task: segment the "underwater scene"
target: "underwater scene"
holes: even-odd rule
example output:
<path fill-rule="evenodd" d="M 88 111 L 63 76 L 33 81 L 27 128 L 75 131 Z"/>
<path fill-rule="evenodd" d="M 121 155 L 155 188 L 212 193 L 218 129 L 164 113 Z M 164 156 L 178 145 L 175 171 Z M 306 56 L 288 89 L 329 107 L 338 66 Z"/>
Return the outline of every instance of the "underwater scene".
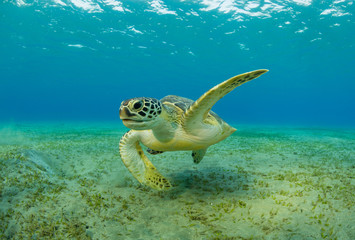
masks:
<path fill-rule="evenodd" d="M 248 1 L 226 0 L 46 0 L 4 0 L 0 5 L 0 239 L 112 239 L 169 240 L 326 239 L 355 240 L 355 79 L 353 73 L 355 62 L 355 6 L 353 0 L 254 0 Z"/>

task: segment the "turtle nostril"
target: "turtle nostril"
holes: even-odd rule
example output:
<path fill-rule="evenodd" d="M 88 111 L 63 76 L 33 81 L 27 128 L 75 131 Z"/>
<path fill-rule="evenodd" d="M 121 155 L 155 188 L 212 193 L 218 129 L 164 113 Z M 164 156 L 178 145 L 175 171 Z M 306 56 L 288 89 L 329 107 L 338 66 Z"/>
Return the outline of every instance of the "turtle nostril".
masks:
<path fill-rule="evenodd" d="M 122 101 L 121 105 L 126 106 L 127 106 L 130 101 L 130 99 L 128 99 L 123 101 Z"/>

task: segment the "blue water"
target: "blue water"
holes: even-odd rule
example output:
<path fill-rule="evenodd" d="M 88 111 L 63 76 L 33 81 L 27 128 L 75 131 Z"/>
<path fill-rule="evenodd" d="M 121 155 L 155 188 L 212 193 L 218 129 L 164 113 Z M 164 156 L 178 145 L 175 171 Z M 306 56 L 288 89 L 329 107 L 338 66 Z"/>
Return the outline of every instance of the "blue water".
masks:
<path fill-rule="evenodd" d="M 169 94 L 173 94 L 196 99 L 211 87 L 237 74 L 265 67 L 271 71 L 257 79 L 238 88 L 216 104 L 213 110 L 228 122 L 239 123 L 320 125 L 355 126 L 355 79 L 353 74 L 355 50 L 354 43 L 355 37 L 354 2 L 347 0 L 324 1 L 298 0 L 223 1 L 217 0 L 193 1 L 169 1 L 63 0 L 42 1 L 18 0 L 5 0 L 0 5 L 0 110 L 0 121 L 45 121 L 49 120 L 118 121 L 118 108 L 123 99 L 142 96 L 161 98 Z"/>

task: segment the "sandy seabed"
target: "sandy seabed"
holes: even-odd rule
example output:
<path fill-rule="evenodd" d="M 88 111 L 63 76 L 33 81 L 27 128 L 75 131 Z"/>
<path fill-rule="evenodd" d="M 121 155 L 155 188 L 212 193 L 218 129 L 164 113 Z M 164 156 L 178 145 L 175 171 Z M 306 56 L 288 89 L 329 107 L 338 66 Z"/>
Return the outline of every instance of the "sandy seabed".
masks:
<path fill-rule="evenodd" d="M 120 158 L 118 148 L 119 139 L 126 130 L 121 125 L 77 124 L 3 124 L 0 129 L 0 239 L 197 239 L 355 239 L 355 130 L 346 129 L 236 126 L 239 130 L 227 139 L 211 147 L 199 165 L 194 164 L 190 152 L 166 152 L 160 155 L 148 156 L 160 172 L 168 178 L 175 187 L 167 192 L 159 192 L 139 184 L 126 169 Z"/>

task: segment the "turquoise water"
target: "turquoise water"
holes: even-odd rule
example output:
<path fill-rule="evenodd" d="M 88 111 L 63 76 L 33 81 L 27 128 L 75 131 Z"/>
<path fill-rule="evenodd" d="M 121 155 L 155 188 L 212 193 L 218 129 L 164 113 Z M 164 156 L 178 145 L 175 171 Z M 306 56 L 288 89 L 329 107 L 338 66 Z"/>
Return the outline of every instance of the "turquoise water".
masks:
<path fill-rule="evenodd" d="M 213 108 L 216 112 L 230 122 L 240 123 L 354 126 L 355 120 L 354 95 L 355 83 L 352 69 L 354 65 L 354 2 L 349 0 L 325 1 L 300 0 L 276 1 L 165 1 L 67 0 L 37 1 L 24 0 L 1 2 L 0 15 L 1 52 L 0 61 L 1 81 L 0 95 L 1 121 L 60 120 L 102 121 L 118 121 L 118 107 L 123 99 L 142 96 L 160 98 L 170 94 L 196 99 L 210 88 L 232 76 L 255 69 L 266 68 L 270 70 L 268 74 L 244 86 L 227 96 Z"/>
<path fill-rule="evenodd" d="M 180 240 L 229 239 L 326 239 L 355 240 L 355 119 L 354 42 L 355 36 L 354 1 L 270 0 L 241 1 L 227 0 L 176 1 L 58 0 L 4 0 L 0 5 L 0 239 L 107 239 Z M 119 117 L 119 108 L 122 101 L 134 97 L 152 97 L 160 99 L 171 94 L 197 99 L 212 87 L 233 76 L 257 69 L 270 69 L 267 73 L 229 93 L 212 110 L 238 130 L 226 139 L 209 147 L 201 163 L 194 164 L 190 151 L 174 151 L 153 155 L 142 145 L 143 152 L 172 186 L 169 191 L 158 191 L 139 183 L 126 168 L 119 152 L 119 141 L 126 131 Z M 132 143 L 126 143 L 131 154 L 138 152 Z M 135 163 L 142 165 L 141 152 Z M 127 165 L 128 153 L 122 157 Z"/>

